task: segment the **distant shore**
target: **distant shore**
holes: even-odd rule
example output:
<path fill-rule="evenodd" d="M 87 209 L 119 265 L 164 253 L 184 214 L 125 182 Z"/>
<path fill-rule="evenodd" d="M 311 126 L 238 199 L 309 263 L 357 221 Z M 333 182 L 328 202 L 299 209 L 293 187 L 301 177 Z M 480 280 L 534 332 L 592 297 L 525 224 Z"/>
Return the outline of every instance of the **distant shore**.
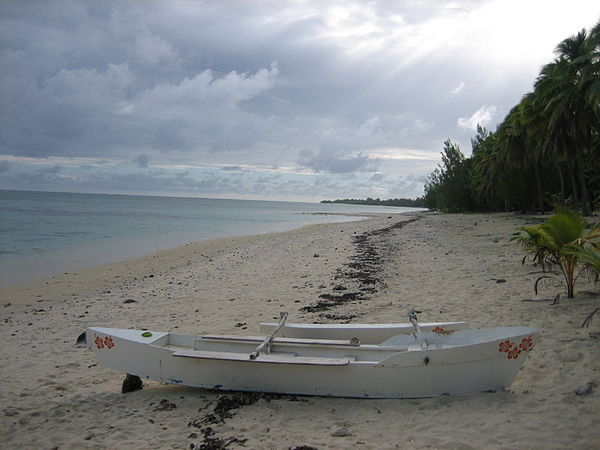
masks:
<path fill-rule="evenodd" d="M 232 408 L 223 422 L 211 425 L 216 439 L 236 438 L 229 448 L 279 448 L 409 448 L 593 448 L 600 439 L 597 414 L 600 409 L 600 387 L 581 397 L 574 391 L 589 381 L 600 384 L 599 338 L 600 320 L 583 329 L 580 322 L 599 304 L 598 287 L 581 279 L 574 300 L 562 299 L 552 306 L 555 295 L 563 289 L 552 281 L 545 284 L 537 297 L 532 290 L 539 268 L 521 264 L 522 253 L 508 241 L 514 229 L 532 219 L 511 214 L 449 215 L 427 212 L 384 214 L 361 221 L 312 225 L 286 232 L 198 242 L 139 258 L 0 289 L 0 334 L 3 344 L 0 429 L 6 448 L 188 448 L 205 440 L 197 425 L 231 394 L 146 382 L 143 390 L 125 395 L 119 394 L 123 375 L 99 366 L 87 350 L 72 347 L 77 336 L 88 326 L 96 325 L 196 333 L 256 334 L 260 321 L 272 321 L 282 311 L 288 311 L 292 322 L 404 322 L 407 310 L 418 307 L 421 321 L 466 320 L 474 327 L 525 325 L 539 327 L 541 338 L 508 392 L 414 400 L 369 400 L 305 397 L 255 397 Z M 163 399 L 177 406 L 168 410 L 158 407 Z M 334 436 L 341 427 L 348 431 L 347 436 Z"/>

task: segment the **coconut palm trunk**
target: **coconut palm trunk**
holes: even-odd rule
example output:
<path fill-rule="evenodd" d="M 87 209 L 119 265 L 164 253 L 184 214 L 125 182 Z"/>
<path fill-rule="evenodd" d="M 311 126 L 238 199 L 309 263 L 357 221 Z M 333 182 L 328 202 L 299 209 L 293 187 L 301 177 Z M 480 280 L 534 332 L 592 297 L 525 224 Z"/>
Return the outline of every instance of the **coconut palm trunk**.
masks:
<path fill-rule="evenodd" d="M 581 195 L 582 213 L 585 217 L 590 215 L 590 203 L 588 191 L 587 189 L 583 162 L 581 152 L 577 152 L 577 169 L 580 186 L 581 190 Z"/>

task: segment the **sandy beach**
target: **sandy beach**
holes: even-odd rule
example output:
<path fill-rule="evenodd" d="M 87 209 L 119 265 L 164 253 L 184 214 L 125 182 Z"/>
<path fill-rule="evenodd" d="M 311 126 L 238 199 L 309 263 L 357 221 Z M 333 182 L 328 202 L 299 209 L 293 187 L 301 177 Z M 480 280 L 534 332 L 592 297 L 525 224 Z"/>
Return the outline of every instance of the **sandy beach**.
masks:
<path fill-rule="evenodd" d="M 375 216 L 362 221 L 308 226 L 294 231 L 195 243 L 141 258 L 0 289 L 2 356 L 0 364 L 0 420 L 1 448 L 71 449 L 90 448 L 180 449 L 223 442 L 230 448 L 284 449 L 297 447 L 382 449 L 393 448 L 473 449 L 598 448 L 600 437 L 600 317 L 596 317 L 588 328 L 580 328 L 586 316 L 600 305 L 600 287 L 582 278 L 577 283 L 575 300 L 563 296 L 554 304 L 555 295 L 564 291 L 558 283 L 547 281 L 536 296 L 533 287 L 540 270 L 529 263 L 521 266 L 522 252 L 508 240 L 517 226 L 533 222 L 536 218 L 507 214 L 448 215 L 428 212 Z M 257 334 L 259 322 L 277 319 L 280 311 L 288 311 L 292 322 L 405 322 L 406 312 L 414 307 L 422 311 L 420 321 L 469 321 L 472 327 L 527 325 L 540 328 L 540 338 L 509 391 L 412 400 L 375 400 L 235 394 L 144 382 L 144 390 L 121 395 L 122 374 L 100 367 L 86 348 L 74 348 L 76 337 L 90 325 L 195 333 Z M 574 392 L 590 381 L 599 385 L 588 395 L 578 395 Z M 340 292 L 351 294 L 342 302 Z"/>

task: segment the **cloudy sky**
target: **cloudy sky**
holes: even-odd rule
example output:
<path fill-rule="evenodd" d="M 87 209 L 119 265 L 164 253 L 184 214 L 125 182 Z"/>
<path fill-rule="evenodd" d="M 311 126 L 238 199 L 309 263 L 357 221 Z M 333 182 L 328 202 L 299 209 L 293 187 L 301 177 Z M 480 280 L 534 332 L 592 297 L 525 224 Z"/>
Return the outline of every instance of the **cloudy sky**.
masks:
<path fill-rule="evenodd" d="M 467 155 L 477 122 L 493 129 L 530 88 L 541 66 L 551 60 L 556 43 L 583 28 L 591 28 L 600 18 L 600 3 L 595 0 L 341 0 L 153 1 L 1 0 L 0 5 L 0 189 L 17 189 L 315 201 L 328 198 L 365 197 L 413 197 L 421 195 L 425 178 L 438 164 L 444 139 L 456 140 Z"/>

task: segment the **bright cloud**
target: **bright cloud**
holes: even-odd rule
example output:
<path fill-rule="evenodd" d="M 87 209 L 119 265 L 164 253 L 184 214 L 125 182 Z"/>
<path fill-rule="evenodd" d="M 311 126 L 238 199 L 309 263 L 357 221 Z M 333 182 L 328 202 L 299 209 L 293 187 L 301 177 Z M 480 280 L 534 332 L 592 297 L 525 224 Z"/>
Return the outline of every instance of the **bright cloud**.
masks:
<path fill-rule="evenodd" d="M 461 81 L 458 86 L 450 91 L 451 94 L 456 94 L 463 90 L 465 83 Z"/>
<path fill-rule="evenodd" d="M 497 109 L 495 106 L 486 106 L 484 105 L 474 112 L 470 117 L 460 118 L 457 121 L 457 126 L 463 129 L 471 131 L 475 131 L 478 125 L 485 127 L 489 125 L 493 119 L 496 113 Z"/>

